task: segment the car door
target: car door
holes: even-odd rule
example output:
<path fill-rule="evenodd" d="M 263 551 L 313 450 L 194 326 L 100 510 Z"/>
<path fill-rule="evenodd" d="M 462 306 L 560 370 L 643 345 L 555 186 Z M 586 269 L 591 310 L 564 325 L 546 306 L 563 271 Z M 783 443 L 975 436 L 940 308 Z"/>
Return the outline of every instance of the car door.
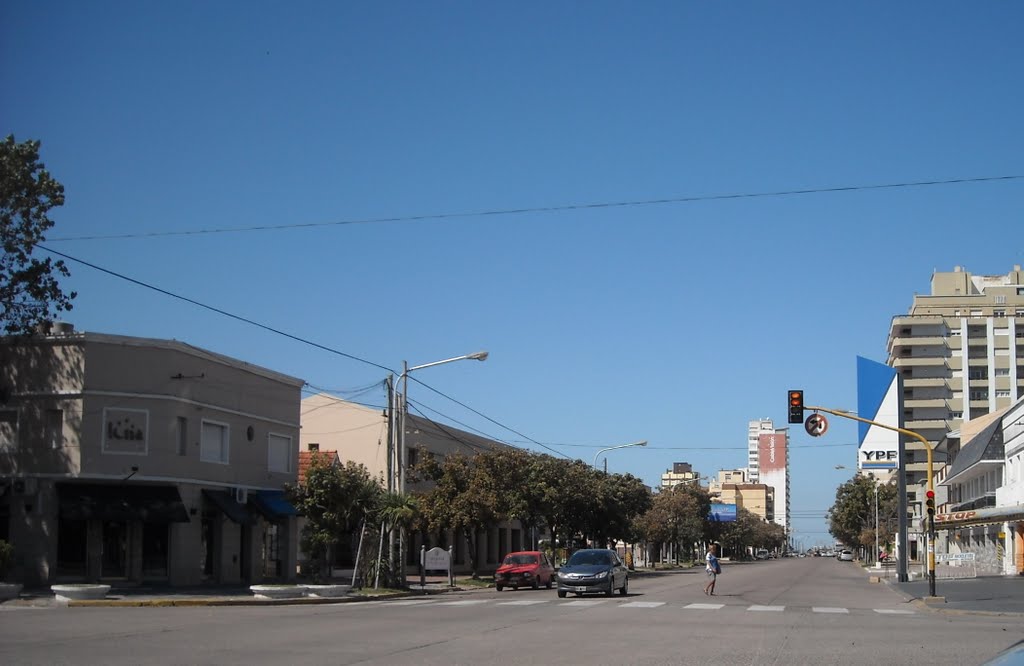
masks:
<path fill-rule="evenodd" d="M 627 576 L 626 569 L 617 553 L 613 553 L 613 589 L 619 589 L 625 584 L 626 574 Z"/>

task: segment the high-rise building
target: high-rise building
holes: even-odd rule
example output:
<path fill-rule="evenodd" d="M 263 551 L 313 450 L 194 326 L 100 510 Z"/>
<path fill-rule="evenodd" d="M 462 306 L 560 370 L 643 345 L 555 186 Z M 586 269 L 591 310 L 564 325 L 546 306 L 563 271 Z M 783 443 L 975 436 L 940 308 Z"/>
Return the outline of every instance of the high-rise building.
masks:
<path fill-rule="evenodd" d="M 888 365 L 897 369 L 902 379 L 903 426 L 920 434 L 934 447 L 950 432 L 958 429 L 962 423 L 1009 406 L 1024 393 L 1024 272 L 1018 264 L 1008 274 L 992 276 L 973 275 L 958 266 L 951 272 L 933 272 L 930 295 L 915 295 L 909 313 L 892 318 L 888 340 Z M 908 487 L 926 481 L 926 453 L 918 442 L 909 439 L 906 444 L 906 466 Z M 935 461 L 935 472 L 940 470 L 941 461 Z"/>
<path fill-rule="evenodd" d="M 750 421 L 748 425 L 748 462 L 747 466 L 748 478 L 748 483 L 758 483 L 760 478 L 759 457 L 759 448 L 760 434 L 774 433 L 774 427 L 771 419 L 761 419 L 754 421 Z"/>
<path fill-rule="evenodd" d="M 691 464 L 686 462 L 675 462 L 672 469 L 665 472 L 661 477 L 661 488 L 664 489 L 670 488 L 683 483 L 699 484 L 701 478 L 698 473 L 693 470 Z"/>
<path fill-rule="evenodd" d="M 788 429 L 776 430 L 771 419 L 761 419 L 748 422 L 748 477 L 751 484 L 764 484 L 774 489 L 772 516 L 769 520 L 781 526 L 789 533 L 790 519 L 790 503 L 788 441 Z"/>

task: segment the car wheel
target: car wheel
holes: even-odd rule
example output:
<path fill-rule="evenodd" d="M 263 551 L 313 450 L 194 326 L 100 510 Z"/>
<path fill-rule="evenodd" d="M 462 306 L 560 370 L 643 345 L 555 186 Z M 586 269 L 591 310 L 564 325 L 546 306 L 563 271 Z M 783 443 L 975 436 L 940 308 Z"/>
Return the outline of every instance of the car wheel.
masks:
<path fill-rule="evenodd" d="M 605 596 L 609 597 L 613 595 L 614 591 L 614 576 L 610 576 L 607 590 L 605 590 Z"/>
<path fill-rule="evenodd" d="M 546 588 L 550 590 L 553 586 L 553 581 L 551 577 L 549 577 L 546 583 Z"/>
<path fill-rule="evenodd" d="M 496 584 L 496 589 L 499 593 L 500 592 L 503 590 L 503 585 L 498 584 L 497 586 Z"/>
<path fill-rule="evenodd" d="M 558 590 L 556 595 L 560 598 L 565 598 L 567 594 L 568 593 L 564 590 Z"/>
<path fill-rule="evenodd" d="M 628 592 L 628 577 L 625 577 L 622 586 L 619 591 L 621 596 L 626 596 Z"/>
<path fill-rule="evenodd" d="M 533 582 L 532 583 L 532 589 L 537 590 L 540 586 L 539 582 L 539 578 L 534 578 Z"/>
<path fill-rule="evenodd" d="M 518 590 L 518 586 L 517 585 L 513 585 L 512 587 L 513 591 L 517 591 Z"/>

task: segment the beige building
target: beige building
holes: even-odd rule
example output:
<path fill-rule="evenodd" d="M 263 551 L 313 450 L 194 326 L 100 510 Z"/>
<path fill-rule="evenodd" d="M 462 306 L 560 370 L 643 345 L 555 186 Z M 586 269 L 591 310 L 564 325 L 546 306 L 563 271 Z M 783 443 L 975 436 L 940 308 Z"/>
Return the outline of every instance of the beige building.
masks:
<path fill-rule="evenodd" d="M 175 341 L 76 332 L 67 324 L 58 324 L 51 335 L 0 340 L 0 537 L 15 546 L 15 579 L 30 585 L 99 580 L 116 584 L 162 583 L 182 585 L 287 580 L 295 575 L 296 544 L 294 508 L 283 499 L 283 485 L 295 482 L 298 440 L 301 380 Z"/>
<path fill-rule="evenodd" d="M 952 272 L 937 272 L 932 275 L 930 295 L 915 295 L 909 313 L 892 318 L 888 340 L 888 364 L 899 372 L 903 388 L 903 427 L 919 433 L 935 447 L 952 431 L 958 430 L 963 423 L 1008 407 L 1024 393 L 1024 272 L 1018 264 L 1006 275 L 986 276 L 974 275 L 957 266 Z M 926 453 L 922 444 L 908 439 L 906 461 L 908 493 L 920 492 L 926 480 Z M 940 482 L 944 475 L 942 456 L 937 453 L 934 468 Z M 916 514 L 920 516 L 920 497 L 916 497 Z"/>
<path fill-rule="evenodd" d="M 672 469 L 662 474 L 660 488 L 667 489 L 683 483 L 699 484 L 702 478 L 699 474 L 693 470 L 691 464 L 684 462 L 675 462 Z"/>
<path fill-rule="evenodd" d="M 734 504 L 739 508 L 743 508 L 768 522 L 773 522 L 775 515 L 775 493 L 773 487 L 763 484 L 747 482 L 748 471 L 743 469 L 735 470 L 719 470 L 717 479 L 710 482 L 709 493 L 713 502 L 719 502 L 725 504 Z"/>
<path fill-rule="evenodd" d="M 387 478 L 392 477 L 391 487 L 399 487 L 401 481 L 395 471 L 397 463 L 389 448 L 389 416 L 386 410 L 363 406 L 322 393 L 302 399 L 300 443 L 303 451 L 337 452 L 342 462 L 351 461 L 364 465 L 373 477 L 380 479 L 383 486 L 388 487 Z M 471 457 L 478 452 L 512 448 L 508 445 L 410 414 L 406 418 L 405 451 L 402 459 L 406 468 L 414 466 L 422 455 L 430 454 L 439 460 L 456 453 Z M 477 536 L 477 559 L 481 571 L 494 570 L 506 553 L 535 548 L 542 535 L 525 529 L 516 520 L 497 526 Z M 470 560 L 464 538 L 449 533 L 432 536 L 426 545 L 418 535 L 408 550 L 407 566 L 410 573 L 416 570 L 420 546 L 454 547 L 455 569 L 460 572 L 468 571 Z M 426 484 L 408 479 L 405 487 L 409 491 L 426 488 Z"/>

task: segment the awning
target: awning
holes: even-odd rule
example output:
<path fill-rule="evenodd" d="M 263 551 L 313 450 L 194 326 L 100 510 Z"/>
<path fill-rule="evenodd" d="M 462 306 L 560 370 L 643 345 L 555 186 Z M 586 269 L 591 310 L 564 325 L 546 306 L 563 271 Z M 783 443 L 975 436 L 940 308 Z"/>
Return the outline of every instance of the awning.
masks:
<path fill-rule="evenodd" d="M 286 499 L 284 491 L 257 491 L 259 492 L 249 494 L 249 504 L 269 521 L 277 521 L 292 516 L 298 515 L 298 510 Z"/>
<path fill-rule="evenodd" d="M 188 514 L 183 504 L 177 487 L 133 484 L 95 484 L 59 483 L 57 487 L 59 499 L 59 509 L 61 517 L 71 520 L 95 519 L 118 522 L 135 520 L 152 523 L 189 522 Z"/>
<path fill-rule="evenodd" d="M 935 530 L 947 530 L 995 523 L 1024 521 L 1024 504 L 990 507 L 947 514 L 935 514 Z"/>
<path fill-rule="evenodd" d="M 208 499 L 223 513 L 232 521 L 241 525 L 250 525 L 256 521 L 244 504 L 238 503 L 228 491 L 212 490 L 202 489 L 202 495 Z"/>

